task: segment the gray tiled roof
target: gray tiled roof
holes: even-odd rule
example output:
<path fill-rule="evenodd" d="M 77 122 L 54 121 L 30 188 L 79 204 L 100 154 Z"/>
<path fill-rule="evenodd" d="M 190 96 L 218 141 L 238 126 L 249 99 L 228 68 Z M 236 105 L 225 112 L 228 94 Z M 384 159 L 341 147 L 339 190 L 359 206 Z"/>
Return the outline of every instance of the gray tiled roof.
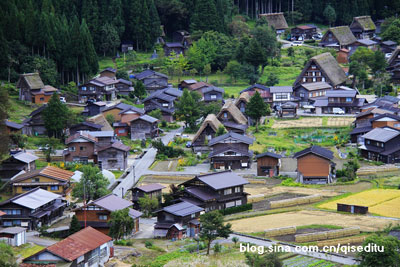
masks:
<path fill-rule="evenodd" d="M 248 181 L 235 173 L 230 171 L 223 171 L 225 172 L 220 172 L 209 174 L 201 175 L 194 178 L 199 180 L 216 190 L 218 190 L 230 187 L 243 185 L 249 183 Z"/>
<path fill-rule="evenodd" d="M 294 154 L 294 158 L 298 158 L 305 155 L 309 153 L 312 153 L 328 159 L 331 160 L 333 159 L 333 152 L 327 149 L 323 148 L 319 146 L 312 146 L 308 148 L 298 152 Z"/>
<path fill-rule="evenodd" d="M 109 194 L 93 201 L 94 202 L 88 203 L 90 204 L 92 203 L 103 208 L 112 212 L 113 211 L 119 210 L 131 207 L 133 204 L 132 202 L 121 198 L 113 194 Z"/>
<path fill-rule="evenodd" d="M 168 76 L 164 74 L 157 72 L 153 70 L 147 69 L 149 70 L 146 70 L 140 73 L 135 74 L 135 78 L 139 80 L 141 80 L 145 78 L 154 74 L 157 74 L 155 75 L 160 76 L 168 79 Z"/>
<path fill-rule="evenodd" d="M 206 87 L 202 89 L 203 94 L 210 92 L 214 92 L 213 91 L 222 93 L 223 95 L 225 91 L 224 90 L 224 89 L 218 87 L 212 86 L 208 86 L 210 87 Z"/>
<path fill-rule="evenodd" d="M 210 146 L 211 146 L 228 138 L 232 138 L 243 143 L 250 144 L 248 145 L 253 144 L 253 139 L 248 137 L 244 135 L 241 135 L 233 132 L 229 132 L 225 134 L 214 138 L 210 140 L 209 145 Z"/>
<path fill-rule="evenodd" d="M 388 128 L 387 127 L 383 128 L 376 128 L 367 133 L 362 136 L 364 139 L 368 139 L 381 142 L 386 142 L 400 135 L 400 131 L 392 128 Z"/>
<path fill-rule="evenodd" d="M 270 157 L 276 158 L 278 159 L 283 157 L 281 155 L 270 152 L 266 152 L 264 153 L 258 154 L 256 157 L 256 158 L 267 157 L 265 156 Z"/>
<path fill-rule="evenodd" d="M 282 93 L 291 92 L 289 93 L 293 92 L 293 87 L 291 86 L 271 86 L 270 88 L 270 92 L 273 93 Z"/>
<path fill-rule="evenodd" d="M 182 217 L 185 216 L 205 210 L 202 208 L 187 202 L 179 202 L 181 203 L 174 204 L 163 208 L 163 210 L 174 215 Z"/>

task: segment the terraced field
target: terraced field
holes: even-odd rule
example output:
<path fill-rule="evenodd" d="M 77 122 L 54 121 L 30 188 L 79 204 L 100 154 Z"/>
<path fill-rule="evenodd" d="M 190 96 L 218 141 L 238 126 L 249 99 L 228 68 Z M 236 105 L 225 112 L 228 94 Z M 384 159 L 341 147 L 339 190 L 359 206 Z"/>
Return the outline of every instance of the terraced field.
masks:
<path fill-rule="evenodd" d="M 312 258 L 304 256 L 297 256 L 286 260 L 284 260 L 283 265 L 285 267 L 304 267 L 308 266 L 317 267 L 332 267 L 336 266 L 335 264 L 324 260 Z"/>

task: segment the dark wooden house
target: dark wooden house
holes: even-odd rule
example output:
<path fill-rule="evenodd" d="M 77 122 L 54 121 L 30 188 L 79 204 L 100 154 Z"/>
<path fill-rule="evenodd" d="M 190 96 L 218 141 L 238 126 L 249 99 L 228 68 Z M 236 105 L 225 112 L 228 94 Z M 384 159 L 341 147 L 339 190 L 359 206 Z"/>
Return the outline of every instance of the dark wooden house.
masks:
<path fill-rule="evenodd" d="M 125 170 L 128 166 L 127 161 L 130 147 L 125 145 L 120 141 L 116 141 L 109 144 L 105 146 L 97 146 L 97 162 L 100 169 L 113 170 Z"/>
<path fill-rule="evenodd" d="M 134 89 L 133 85 L 131 81 L 120 78 L 121 79 L 118 79 L 116 84 L 115 85 L 116 91 L 118 95 L 127 96 L 129 96 L 130 93 L 134 91 Z"/>
<path fill-rule="evenodd" d="M 159 130 L 158 126 L 159 120 L 156 118 L 152 117 L 148 115 L 143 115 L 141 116 L 136 118 L 130 121 L 130 128 L 131 140 L 133 140 L 151 138 L 158 136 L 158 130 Z"/>
<path fill-rule="evenodd" d="M 129 209 L 129 215 L 134 221 L 134 225 L 132 233 L 135 233 L 139 231 L 139 219 L 142 213 L 132 208 L 133 204 L 132 202 L 119 197 L 113 194 L 109 194 L 107 195 L 92 201 L 85 205 L 74 210 L 77 218 L 82 227 L 89 226 L 105 234 L 109 234 L 110 225 L 111 213 L 118 210 Z"/>
<path fill-rule="evenodd" d="M 134 205 L 133 207 L 138 210 L 140 210 L 141 209 L 139 205 L 139 198 L 141 198 L 147 196 L 151 199 L 157 199 L 157 200 L 160 206 L 161 205 L 162 199 L 162 189 L 166 188 L 164 186 L 156 183 L 154 184 L 149 184 L 136 187 L 130 189 L 132 192 L 132 201 Z"/>
<path fill-rule="evenodd" d="M 225 92 L 224 89 L 213 86 L 209 86 L 202 89 L 203 100 L 204 102 L 223 101 L 223 97 Z"/>
<path fill-rule="evenodd" d="M 324 184 L 333 182 L 334 174 L 334 167 L 335 165 L 332 160 L 334 159 L 333 152 L 327 149 L 317 146 L 312 146 L 308 148 L 294 154 L 294 156 L 297 160 L 297 181 L 301 183 L 310 184 Z"/>
<path fill-rule="evenodd" d="M 385 41 L 384 41 L 380 43 L 380 48 L 382 52 L 386 54 L 387 53 L 391 53 L 396 50 L 397 46 L 397 42 L 389 40 Z"/>
<path fill-rule="evenodd" d="M 353 45 L 357 40 L 348 26 L 339 26 L 337 27 L 329 28 L 325 33 L 322 38 L 318 46 L 332 48 L 339 50 L 343 48 L 345 48 L 351 51 L 353 48 L 352 44 Z"/>
<path fill-rule="evenodd" d="M 312 82 L 310 83 L 299 83 L 295 90 L 294 91 L 294 95 L 300 99 L 300 105 L 302 106 L 306 105 L 310 105 L 314 103 L 317 98 L 326 96 L 326 92 L 333 89 L 332 88 L 332 87 L 329 83 L 325 82 Z"/>
<path fill-rule="evenodd" d="M 357 39 L 369 39 L 374 37 L 375 33 L 376 27 L 373 21 L 370 16 L 360 16 L 358 17 L 354 17 L 352 22 L 350 26 L 350 28 L 352 32 Z"/>
<path fill-rule="evenodd" d="M 314 106 L 316 110 L 316 114 L 324 114 L 335 113 L 335 109 L 341 109 L 344 113 L 349 114 L 354 114 L 360 111 L 362 107 L 365 103 L 365 98 L 356 98 L 357 92 L 356 90 L 330 90 L 326 92 L 326 97 L 319 98 L 315 101 Z"/>
<path fill-rule="evenodd" d="M 1 162 L 0 167 L 0 180 L 3 181 L 7 181 L 16 175 L 23 171 L 28 172 L 32 171 L 36 169 L 36 165 L 35 161 L 39 159 L 38 157 L 32 154 L 25 152 L 19 152 L 14 154 L 13 154 L 9 157 Z"/>
<path fill-rule="evenodd" d="M 113 68 L 109 67 L 107 68 L 106 68 L 100 72 L 100 77 L 106 77 L 110 78 L 115 79 L 116 77 L 117 70 Z"/>
<path fill-rule="evenodd" d="M 300 26 L 296 26 L 296 27 L 291 29 L 291 38 L 294 40 L 300 40 L 305 41 L 303 40 L 308 40 L 312 39 L 313 35 L 317 34 L 317 27 L 314 25 L 302 25 Z"/>
<path fill-rule="evenodd" d="M 46 129 L 44 123 L 44 121 L 42 117 L 42 113 L 43 111 L 46 107 L 46 105 L 42 105 L 42 106 L 30 113 L 28 118 L 24 120 L 22 124 L 24 125 L 23 130 L 22 128 L 22 133 L 29 136 L 33 135 L 37 136 L 38 135 L 43 135 L 46 133 Z"/>
<path fill-rule="evenodd" d="M 135 74 L 134 77 L 136 80 L 141 81 L 144 85 L 148 93 L 152 93 L 155 91 L 168 87 L 168 76 L 164 74 L 157 72 L 153 70 L 148 69 L 140 73 Z"/>
<path fill-rule="evenodd" d="M 2 226 L 5 227 L 18 226 L 25 227 L 29 230 L 36 230 L 39 228 L 47 225 L 63 215 L 66 204 L 62 199 L 61 195 L 50 192 L 38 187 L 34 189 L 22 194 L 13 197 L 0 203 L 0 210 L 7 213 L 1 217 Z"/>
<path fill-rule="evenodd" d="M 391 163 L 400 163 L 400 145 L 399 147 L 400 139 L 400 130 L 391 127 L 385 126 L 386 127 L 373 129 L 362 136 L 364 143 L 360 148 L 361 152 L 361 156 L 367 159 L 375 161 L 380 161 L 388 164 Z"/>
<path fill-rule="evenodd" d="M 272 103 L 273 97 L 270 91 L 270 88 L 260 84 L 255 84 L 241 91 L 240 94 L 241 94 L 244 92 L 249 92 L 247 93 L 251 96 L 250 97 L 254 95 L 256 91 L 259 92 L 265 103 Z"/>
<path fill-rule="evenodd" d="M 217 118 L 214 114 L 208 114 L 208 115 L 202 124 L 194 137 L 192 141 L 192 146 L 195 153 L 203 151 L 208 151 L 209 149 L 208 144 L 211 139 L 214 138 L 216 133 L 220 127 L 224 127 L 225 128 L 224 126 Z"/>
<path fill-rule="evenodd" d="M 391 81 L 395 84 L 400 84 L 400 46 L 398 46 L 394 52 L 393 52 L 391 57 L 389 58 L 388 63 L 387 71 L 390 73 L 391 77 Z"/>
<path fill-rule="evenodd" d="M 102 125 L 96 124 L 89 122 L 83 122 L 76 124 L 69 127 L 69 135 L 73 135 L 81 131 L 101 131 Z"/>
<path fill-rule="evenodd" d="M 64 160 L 67 162 L 79 162 L 86 163 L 90 162 L 95 163 L 97 162 L 97 158 L 95 152 L 96 145 L 98 141 L 97 138 L 91 135 L 86 132 L 78 132 L 75 134 L 70 136 L 65 142 L 67 146 L 67 150 L 64 153 Z"/>
<path fill-rule="evenodd" d="M 210 160 L 211 168 L 215 169 L 219 169 L 232 170 L 244 168 L 250 168 L 251 163 L 253 154 L 252 151 L 249 151 L 249 145 L 253 144 L 253 139 L 243 135 L 232 132 L 229 132 L 225 134 L 214 138 L 210 140 L 209 145 L 212 151 L 209 155 Z"/>
<path fill-rule="evenodd" d="M 156 91 L 143 100 L 145 113 L 148 113 L 152 111 L 157 109 L 161 110 L 162 115 L 164 120 L 168 122 L 173 122 L 173 115 L 175 111 L 174 102 L 182 95 L 182 91 L 178 90 L 174 88 L 166 88 L 161 90 Z"/>
<path fill-rule="evenodd" d="M 106 103 L 101 101 L 95 102 L 89 101 L 86 106 L 82 112 L 82 115 L 90 117 L 90 116 L 94 116 L 100 113 L 105 109 L 107 108 Z"/>
<path fill-rule="evenodd" d="M 243 134 L 244 134 L 248 126 L 248 122 L 247 118 L 243 114 L 237 107 L 234 102 L 229 100 L 225 102 L 224 106 L 222 107 L 220 111 L 217 115 L 217 117 L 219 120 L 225 127 L 228 131 L 232 131 L 236 133 Z"/>
<path fill-rule="evenodd" d="M 58 91 L 57 89 L 49 85 L 44 85 L 40 77 L 39 73 L 30 73 L 26 74 L 21 74 L 17 82 L 16 86 L 19 91 L 19 100 L 31 102 L 37 104 L 42 104 L 47 103 L 50 99 L 52 95 Z"/>
<path fill-rule="evenodd" d="M 178 193 L 181 200 L 189 202 L 205 209 L 205 212 L 216 210 L 222 210 L 228 208 L 235 207 L 247 204 L 247 194 L 244 190 L 244 185 L 248 184 L 248 181 L 235 173 L 230 171 L 223 171 L 225 172 L 220 172 L 202 175 L 199 175 L 194 178 L 179 185 L 183 190 Z"/>
<path fill-rule="evenodd" d="M 281 165 L 281 160 L 280 160 L 282 156 L 271 152 L 264 152 L 266 153 L 259 154 L 256 156 L 257 164 L 257 176 L 264 176 L 271 177 L 278 176 L 279 174 L 279 169 Z"/>

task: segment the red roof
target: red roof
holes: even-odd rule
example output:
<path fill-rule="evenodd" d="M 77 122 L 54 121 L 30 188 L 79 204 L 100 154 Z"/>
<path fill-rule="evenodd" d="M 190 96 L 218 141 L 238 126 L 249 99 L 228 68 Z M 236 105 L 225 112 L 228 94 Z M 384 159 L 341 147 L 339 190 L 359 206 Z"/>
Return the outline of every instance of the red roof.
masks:
<path fill-rule="evenodd" d="M 88 227 L 48 247 L 46 250 L 67 260 L 72 261 L 92 250 L 112 240 L 112 238 L 98 231 L 91 227 Z"/>
<path fill-rule="evenodd" d="M 270 98 L 272 97 L 271 93 L 265 90 L 258 90 L 258 91 L 260 94 L 262 98 Z M 252 96 L 255 94 L 255 91 L 248 91 L 249 95 Z"/>
<path fill-rule="evenodd" d="M 301 25 L 303 26 L 297 26 L 296 28 L 302 29 L 303 30 L 312 29 L 312 27 L 305 25 Z"/>

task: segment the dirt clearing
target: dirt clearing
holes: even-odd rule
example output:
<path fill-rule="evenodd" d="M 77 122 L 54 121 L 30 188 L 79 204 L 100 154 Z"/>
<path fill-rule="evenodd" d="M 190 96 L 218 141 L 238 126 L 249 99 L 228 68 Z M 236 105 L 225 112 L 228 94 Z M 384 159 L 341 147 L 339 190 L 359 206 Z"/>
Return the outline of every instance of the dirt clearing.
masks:
<path fill-rule="evenodd" d="M 327 197 L 332 197 L 337 195 L 340 193 L 330 190 L 325 190 L 309 188 L 295 187 L 277 186 L 270 188 L 269 188 L 265 186 L 257 186 L 247 185 L 249 186 L 245 186 L 245 192 L 246 192 L 252 195 L 256 195 L 263 194 L 267 196 L 270 195 L 275 195 L 283 193 L 301 194 L 304 195 L 313 195 L 318 194 Z"/>

